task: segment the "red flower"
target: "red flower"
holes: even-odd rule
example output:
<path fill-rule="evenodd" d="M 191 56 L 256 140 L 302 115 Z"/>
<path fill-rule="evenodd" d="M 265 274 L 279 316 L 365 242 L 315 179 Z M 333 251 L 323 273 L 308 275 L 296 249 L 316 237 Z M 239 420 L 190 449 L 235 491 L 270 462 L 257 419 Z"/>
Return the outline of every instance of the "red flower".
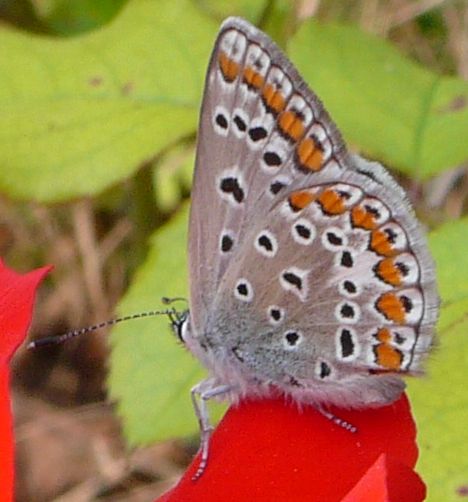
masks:
<path fill-rule="evenodd" d="M 5 267 L 0 259 L 0 501 L 9 501 L 13 499 L 13 447 L 12 424 L 9 391 L 9 371 L 8 364 L 15 351 L 24 339 L 31 321 L 35 291 L 43 277 L 47 274 L 51 267 L 46 267 L 21 275 Z"/>
<path fill-rule="evenodd" d="M 248 401 L 230 409 L 212 436 L 208 466 L 201 478 L 193 483 L 192 478 L 200 461 L 197 456 L 177 486 L 161 498 L 157 502 L 238 501 L 261 501 L 379 502 L 415 502 L 425 500 L 425 485 L 413 470 L 418 453 L 415 441 L 416 431 L 405 394 L 395 403 L 384 408 L 361 410 L 330 409 L 336 416 L 356 426 L 358 430 L 355 434 L 336 425 L 309 406 L 299 411 L 295 405 L 286 403 L 281 399 Z"/>

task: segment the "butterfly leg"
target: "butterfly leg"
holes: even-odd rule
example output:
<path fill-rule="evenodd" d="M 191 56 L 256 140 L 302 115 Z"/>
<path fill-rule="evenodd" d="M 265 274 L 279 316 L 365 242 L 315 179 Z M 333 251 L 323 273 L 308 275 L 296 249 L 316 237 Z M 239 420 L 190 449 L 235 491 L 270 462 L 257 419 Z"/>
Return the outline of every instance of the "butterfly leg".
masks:
<path fill-rule="evenodd" d="M 323 409 L 323 408 L 319 407 L 318 410 L 323 416 L 332 422 L 346 430 L 347 430 L 352 433 L 354 433 L 358 432 L 358 431 L 357 427 L 350 423 L 344 420 L 330 412 Z"/>
<path fill-rule="evenodd" d="M 201 439 L 200 449 L 201 451 L 201 458 L 200 463 L 196 472 L 192 478 L 193 482 L 199 479 L 205 470 L 208 462 L 209 448 L 209 443 L 213 427 L 211 424 L 207 405 L 207 401 L 218 396 L 229 393 L 233 389 L 233 385 L 221 385 L 213 386 L 212 380 L 204 380 L 191 389 L 191 396 L 193 405 L 199 424 Z"/>

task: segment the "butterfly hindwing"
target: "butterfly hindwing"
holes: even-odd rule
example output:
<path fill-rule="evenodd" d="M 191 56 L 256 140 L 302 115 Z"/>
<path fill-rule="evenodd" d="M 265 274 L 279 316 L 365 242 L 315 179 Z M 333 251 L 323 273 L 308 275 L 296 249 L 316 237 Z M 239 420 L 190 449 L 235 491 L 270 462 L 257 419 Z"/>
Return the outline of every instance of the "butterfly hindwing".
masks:
<path fill-rule="evenodd" d="M 432 264 L 417 222 L 404 199 L 388 196 L 378 183 L 351 170 L 336 181 L 315 185 L 291 192 L 274 206 L 270 212 L 249 231 L 239 252 L 232 261 L 222 281 L 215 305 L 212 333 L 216 344 L 224 344 L 250 371 L 305 401 L 325 401 L 357 406 L 378 404 L 391 401 L 401 392 L 403 382 L 391 375 L 420 373 L 422 360 L 430 347 L 438 303 Z M 227 334 L 221 326 L 239 326 Z"/>

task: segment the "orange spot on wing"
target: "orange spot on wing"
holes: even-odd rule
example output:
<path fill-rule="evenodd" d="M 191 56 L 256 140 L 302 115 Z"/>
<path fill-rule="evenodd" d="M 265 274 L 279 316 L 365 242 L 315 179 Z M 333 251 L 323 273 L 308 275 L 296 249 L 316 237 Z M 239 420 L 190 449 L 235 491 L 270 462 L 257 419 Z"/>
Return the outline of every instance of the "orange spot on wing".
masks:
<path fill-rule="evenodd" d="M 380 255 L 385 256 L 392 256 L 397 252 L 393 249 L 393 245 L 390 241 L 390 238 L 386 232 L 377 229 L 372 231 L 370 241 L 370 249 Z"/>
<path fill-rule="evenodd" d="M 297 142 L 303 135 L 304 133 L 304 126 L 303 119 L 296 113 L 290 110 L 286 110 L 281 113 L 278 120 L 278 125 L 280 130 L 287 138 Z"/>
<path fill-rule="evenodd" d="M 263 85 L 264 79 L 262 75 L 261 75 L 252 68 L 247 66 L 244 70 L 243 74 L 243 78 L 249 87 L 256 89 L 260 89 Z"/>
<path fill-rule="evenodd" d="M 388 292 L 383 294 L 377 299 L 376 303 L 376 307 L 387 319 L 397 323 L 402 324 L 405 322 L 405 309 L 402 301 L 396 294 L 391 292 Z"/>
<path fill-rule="evenodd" d="M 270 84 L 266 84 L 262 91 L 262 95 L 265 106 L 275 114 L 279 114 L 285 107 L 285 100 L 281 92 L 277 90 L 274 86 Z"/>
<path fill-rule="evenodd" d="M 224 52 L 220 52 L 218 59 L 219 65 L 222 73 L 225 80 L 229 82 L 233 82 L 237 77 L 239 73 L 240 69 L 240 65 L 228 57 Z"/>
<path fill-rule="evenodd" d="M 401 270 L 397 266 L 393 258 L 389 257 L 382 260 L 375 266 L 375 271 L 379 278 L 380 278 L 387 283 L 393 286 L 400 286 L 402 283 L 402 274 Z"/>
<path fill-rule="evenodd" d="M 362 228 L 368 230 L 373 230 L 376 226 L 375 216 L 370 212 L 361 206 L 355 206 L 351 212 L 351 222 L 354 227 Z"/>
<path fill-rule="evenodd" d="M 403 359 L 403 353 L 398 349 L 386 343 L 382 343 L 375 346 L 374 349 L 377 364 L 389 370 L 400 370 Z"/>
<path fill-rule="evenodd" d="M 321 206 L 324 213 L 331 215 L 338 215 L 344 213 L 346 210 L 344 199 L 337 191 L 330 189 L 325 189 L 320 195 L 317 199 L 317 201 Z"/>
<path fill-rule="evenodd" d="M 377 340 L 382 343 L 389 343 L 392 341 L 392 337 L 390 331 L 386 328 L 380 328 L 375 335 Z"/>
<path fill-rule="evenodd" d="M 302 140 L 299 144 L 296 150 L 297 158 L 301 169 L 307 172 L 315 172 L 320 170 L 322 166 L 323 160 L 323 150 L 318 142 L 317 143 L 313 137 L 309 137 Z"/>
<path fill-rule="evenodd" d="M 307 191 L 300 191 L 292 193 L 289 197 L 288 201 L 293 211 L 297 212 L 298 211 L 303 209 L 309 205 L 315 198 L 315 197 L 311 192 Z"/>

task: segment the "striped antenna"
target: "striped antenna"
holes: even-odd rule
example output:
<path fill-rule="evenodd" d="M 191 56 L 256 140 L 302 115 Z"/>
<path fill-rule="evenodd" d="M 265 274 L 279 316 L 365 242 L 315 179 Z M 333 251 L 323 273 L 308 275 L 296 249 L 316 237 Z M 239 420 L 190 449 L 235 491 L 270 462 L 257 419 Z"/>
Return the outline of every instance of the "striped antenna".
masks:
<path fill-rule="evenodd" d="M 173 308 L 161 311 L 149 311 L 116 318 L 83 328 L 70 331 L 63 334 L 45 337 L 31 342 L 27 345 L 27 350 L 35 349 L 40 347 L 60 344 L 72 338 L 110 326 L 126 321 L 160 315 L 167 315 L 171 320 L 171 322 L 178 318 L 178 313 Z"/>

